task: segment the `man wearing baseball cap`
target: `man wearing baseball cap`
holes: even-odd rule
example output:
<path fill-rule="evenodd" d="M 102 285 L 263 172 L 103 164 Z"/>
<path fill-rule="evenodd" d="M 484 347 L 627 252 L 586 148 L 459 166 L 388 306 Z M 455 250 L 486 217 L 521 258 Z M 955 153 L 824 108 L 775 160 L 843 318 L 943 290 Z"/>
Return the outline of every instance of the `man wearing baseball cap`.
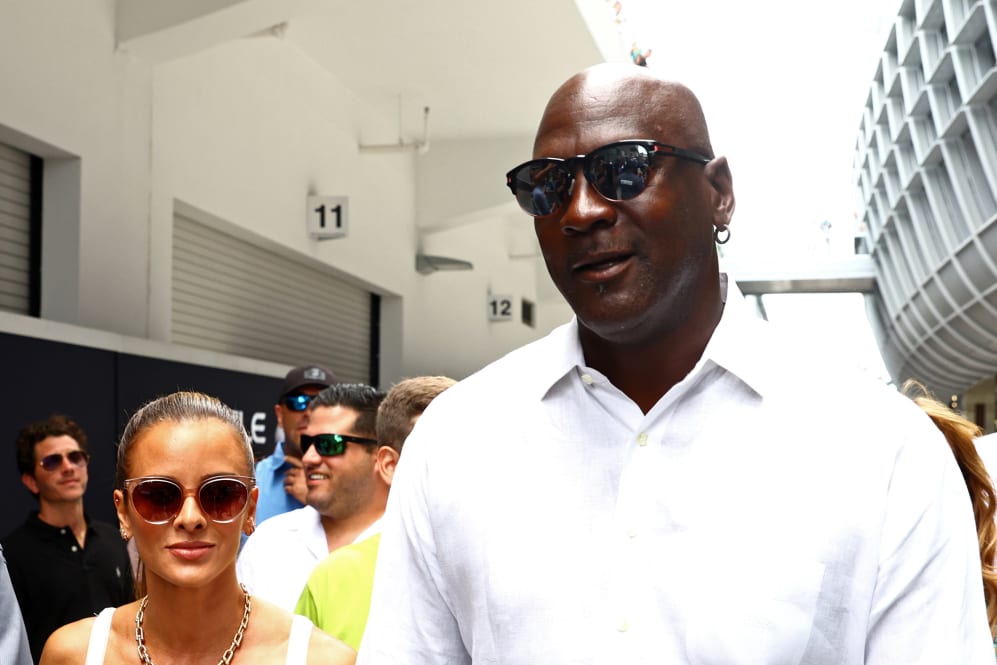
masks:
<path fill-rule="evenodd" d="M 308 425 L 308 406 L 312 398 L 323 389 L 339 381 L 331 370 L 315 364 L 296 367 L 287 373 L 280 395 L 274 408 L 278 424 L 284 435 L 283 441 L 278 441 L 272 454 L 256 464 L 256 479 L 259 490 L 255 520 L 259 523 L 270 517 L 303 507 L 304 503 L 290 493 L 295 475 L 301 475 L 301 463 L 300 434 Z"/>

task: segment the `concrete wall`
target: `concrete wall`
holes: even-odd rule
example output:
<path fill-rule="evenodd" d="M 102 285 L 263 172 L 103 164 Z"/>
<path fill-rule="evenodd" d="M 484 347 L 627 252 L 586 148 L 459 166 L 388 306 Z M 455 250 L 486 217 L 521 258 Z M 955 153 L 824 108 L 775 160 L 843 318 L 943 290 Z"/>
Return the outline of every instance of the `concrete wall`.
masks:
<path fill-rule="evenodd" d="M 422 278 L 412 303 L 423 310 L 410 318 L 406 331 L 406 364 L 419 374 L 440 366 L 453 375 L 465 375 L 468 368 L 476 368 L 541 335 L 570 318 L 570 312 L 552 284 L 540 256 L 531 218 L 521 211 L 505 185 L 505 171 L 532 157 L 532 135 L 434 142 L 427 154 L 417 157 L 416 189 L 420 251 L 425 253 L 470 261 L 475 269 L 464 272 L 438 272 Z M 513 299 L 513 320 L 496 322 L 488 319 L 487 304 L 489 295 L 508 295 Z M 523 298 L 535 304 L 535 323 L 532 328 L 522 322 L 521 309 Z"/>
<path fill-rule="evenodd" d="M 71 214 L 58 216 L 47 215 L 46 248 L 60 243 L 59 251 L 44 258 L 44 284 L 58 286 L 43 291 L 42 314 L 49 318 L 136 336 L 146 335 L 147 263 L 150 176 L 151 68 L 114 50 L 113 0 L 91 0 L 69 3 L 17 2 L 5 3 L 0 28 L 0 127 L 6 128 L 0 139 L 51 160 L 46 167 L 62 171 L 55 179 L 64 190 L 58 199 Z"/>
<path fill-rule="evenodd" d="M 392 136 L 397 118 L 359 96 L 274 31 L 232 40 L 191 54 L 154 62 L 115 47 L 115 1 L 95 0 L 60 3 L 19 1 L 4 5 L 0 35 L 0 140 L 46 158 L 46 195 L 42 317 L 126 336 L 169 342 L 172 220 L 175 206 L 184 204 L 275 244 L 286 253 L 319 260 L 383 297 L 381 383 L 421 373 L 445 373 L 460 378 L 565 320 L 570 316 L 543 270 L 529 218 L 519 212 L 504 186 L 504 170 L 530 157 L 532 136 L 433 143 L 425 156 L 409 151 L 370 154 L 359 150 L 360 136 Z M 320 242 L 309 239 L 304 223 L 307 194 L 350 196 L 350 237 Z M 420 275 L 413 268 L 419 250 L 473 261 L 474 271 Z M 488 323 L 485 310 L 488 293 L 511 294 L 517 303 L 514 322 Z M 518 305 L 523 297 L 536 303 L 536 327 L 522 325 Z"/>
<path fill-rule="evenodd" d="M 291 250 L 322 261 L 384 293 L 402 293 L 414 272 L 414 178 L 412 154 L 360 155 L 357 140 L 362 103 L 323 70 L 286 43 L 270 36 L 238 40 L 158 67 L 155 77 L 154 170 L 153 201 L 154 239 L 152 256 L 154 327 L 155 335 L 167 334 L 166 304 L 169 299 L 169 250 L 173 200 L 178 199 L 270 239 Z M 305 224 L 306 198 L 308 194 L 345 195 L 350 199 L 350 234 L 348 238 L 323 241 L 310 240 Z"/>

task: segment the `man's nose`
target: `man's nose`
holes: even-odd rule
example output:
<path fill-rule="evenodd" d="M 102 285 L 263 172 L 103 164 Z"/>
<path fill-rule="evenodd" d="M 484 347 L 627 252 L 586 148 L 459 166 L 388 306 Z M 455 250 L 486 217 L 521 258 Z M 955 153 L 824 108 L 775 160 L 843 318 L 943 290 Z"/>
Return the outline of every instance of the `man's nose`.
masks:
<path fill-rule="evenodd" d="M 317 466 L 321 461 L 321 457 L 317 452 L 314 446 L 309 446 L 303 453 L 301 460 L 304 467 Z"/>
<path fill-rule="evenodd" d="M 566 235 L 588 232 L 593 226 L 614 224 L 616 219 L 616 208 L 610 201 L 597 192 L 584 175 L 579 164 L 573 183 L 571 192 L 566 202 L 564 211 L 560 218 L 560 225 L 562 232 Z"/>

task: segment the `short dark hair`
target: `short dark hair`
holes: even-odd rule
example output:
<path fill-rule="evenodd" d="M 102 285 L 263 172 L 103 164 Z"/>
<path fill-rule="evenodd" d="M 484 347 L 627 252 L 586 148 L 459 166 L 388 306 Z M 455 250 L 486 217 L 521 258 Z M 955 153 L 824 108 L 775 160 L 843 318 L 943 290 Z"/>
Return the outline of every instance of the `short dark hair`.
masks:
<path fill-rule="evenodd" d="M 88 442 L 86 434 L 80 425 L 66 416 L 59 414 L 55 414 L 46 419 L 29 424 L 20 430 L 16 440 L 16 451 L 18 471 L 22 474 L 28 474 L 34 476 L 35 466 L 35 446 L 47 437 L 68 436 L 77 442 L 81 450 L 88 452 Z"/>
<path fill-rule="evenodd" d="M 421 415 L 435 397 L 454 384 L 456 380 L 443 376 L 422 376 L 403 380 L 392 387 L 378 409 L 377 426 L 377 437 L 379 444 L 389 446 L 400 453 L 404 442 L 414 426 L 413 418 Z"/>
<path fill-rule="evenodd" d="M 374 438 L 376 434 L 376 426 L 378 407 L 387 394 L 383 391 L 365 384 L 355 383 L 338 383 L 321 390 L 309 404 L 309 411 L 323 407 L 341 406 L 358 412 L 354 428 L 358 435 Z"/>

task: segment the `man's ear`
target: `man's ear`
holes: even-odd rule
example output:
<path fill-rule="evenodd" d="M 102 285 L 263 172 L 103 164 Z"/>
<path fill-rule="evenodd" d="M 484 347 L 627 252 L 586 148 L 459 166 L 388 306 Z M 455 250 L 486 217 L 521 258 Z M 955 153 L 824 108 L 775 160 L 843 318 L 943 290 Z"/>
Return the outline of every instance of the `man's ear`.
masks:
<path fill-rule="evenodd" d="M 282 420 L 282 410 L 280 404 L 274 404 L 274 411 L 277 422 L 277 425 L 283 429 Z M 286 433 L 285 436 L 286 439 Z"/>
<path fill-rule="evenodd" d="M 390 487 L 399 457 L 399 452 L 386 445 L 381 445 L 375 453 L 375 469 L 377 473 L 387 486 Z"/>
<path fill-rule="evenodd" d="M 715 228 L 727 227 L 731 222 L 735 206 L 735 200 L 732 182 L 732 177 L 726 157 L 721 156 L 715 158 L 704 167 L 707 178 L 712 188 L 711 201 L 713 212 L 713 223 Z"/>
<path fill-rule="evenodd" d="M 38 495 L 39 493 L 38 486 L 35 478 L 31 474 L 27 473 L 22 473 L 21 477 L 21 481 L 30 492 L 34 495 Z"/>

